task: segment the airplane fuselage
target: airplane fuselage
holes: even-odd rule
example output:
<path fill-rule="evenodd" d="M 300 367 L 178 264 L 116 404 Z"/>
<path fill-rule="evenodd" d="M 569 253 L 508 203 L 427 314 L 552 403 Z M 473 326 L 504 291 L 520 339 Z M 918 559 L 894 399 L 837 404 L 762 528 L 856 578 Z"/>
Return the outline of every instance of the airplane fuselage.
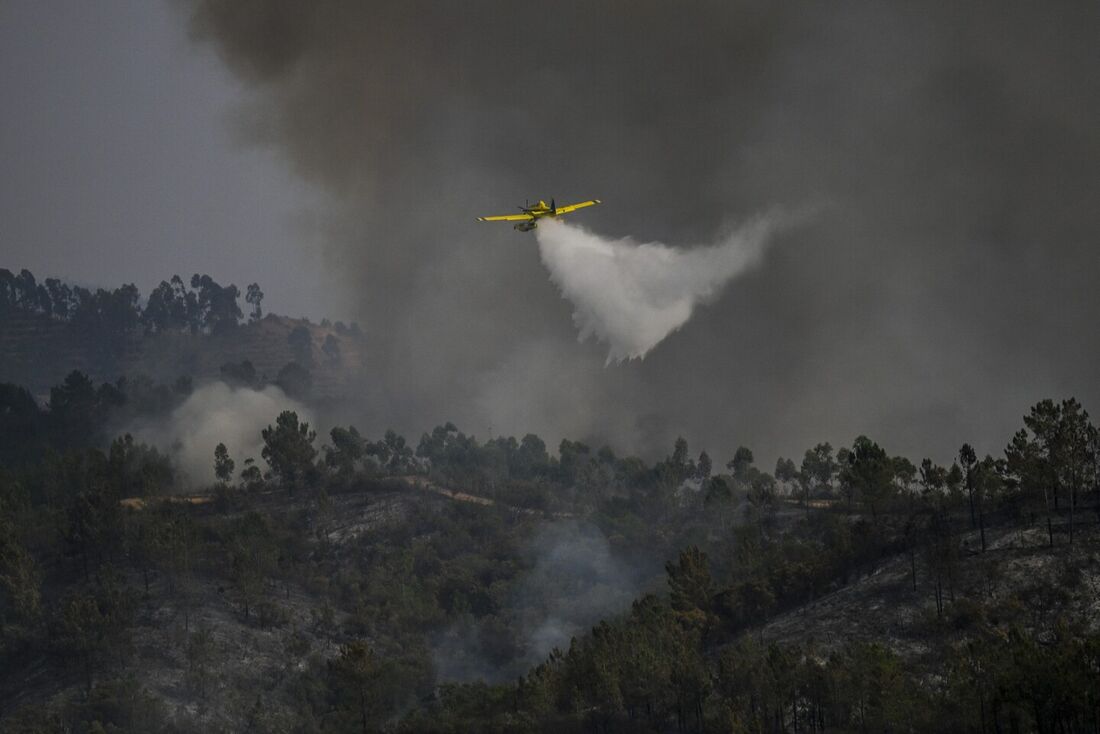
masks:
<path fill-rule="evenodd" d="M 545 201 L 539 200 L 535 205 L 527 207 L 521 207 L 522 211 L 532 217 L 529 221 L 523 221 L 514 225 L 514 230 L 525 232 L 531 231 L 537 228 L 539 219 L 547 217 L 551 217 L 555 216 L 556 212 L 552 206 L 548 206 Z"/>
<path fill-rule="evenodd" d="M 572 212 L 576 210 L 601 203 L 598 199 L 590 200 L 557 208 L 554 199 L 548 204 L 543 200 L 539 200 L 536 204 L 519 207 L 523 214 L 511 215 L 500 215 L 484 217 L 479 217 L 477 221 L 508 221 L 515 222 L 514 229 L 518 231 L 528 232 L 537 228 L 539 219 L 548 217 L 555 218 Z"/>

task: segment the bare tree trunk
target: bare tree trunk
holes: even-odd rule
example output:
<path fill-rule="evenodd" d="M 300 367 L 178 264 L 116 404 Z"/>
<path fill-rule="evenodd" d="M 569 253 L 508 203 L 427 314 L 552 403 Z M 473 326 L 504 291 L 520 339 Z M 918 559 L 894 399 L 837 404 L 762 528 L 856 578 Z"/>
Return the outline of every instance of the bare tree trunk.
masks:
<path fill-rule="evenodd" d="M 984 554 L 986 550 L 986 543 L 984 523 L 984 515 L 981 500 L 981 496 L 979 491 L 978 500 L 978 512 L 980 536 L 981 550 Z"/>
<path fill-rule="evenodd" d="M 1050 547 L 1054 547 L 1051 512 L 1051 506 L 1049 494 L 1049 490 L 1044 485 L 1044 497 L 1047 513 L 1047 522 L 1049 543 Z"/>
<path fill-rule="evenodd" d="M 1072 545 L 1074 538 L 1074 517 L 1075 509 L 1076 487 L 1076 482 L 1070 487 L 1070 502 L 1069 525 L 1069 541 Z"/>
<path fill-rule="evenodd" d="M 971 524 L 972 529 L 977 526 L 975 512 L 975 505 L 972 472 L 969 467 L 966 471 L 966 484 L 968 493 Z"/>
<path fill-rule="evenodd" d="M 911 544 L 910 549 L 911 572 L 912 578 L 912 583 L 913 591 L 916 592 L 917 590 L 917 580 L 915 558 L 915 549 Z"/>

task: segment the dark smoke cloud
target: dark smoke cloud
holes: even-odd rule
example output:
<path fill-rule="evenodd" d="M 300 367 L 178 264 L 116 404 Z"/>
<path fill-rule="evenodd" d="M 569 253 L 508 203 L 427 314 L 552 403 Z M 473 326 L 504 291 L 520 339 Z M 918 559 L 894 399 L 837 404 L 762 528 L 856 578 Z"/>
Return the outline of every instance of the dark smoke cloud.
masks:
<path fill-rule="evenodd" d="M 236 119 L 242 136 L 281 151 L 296 172 L 330 192 L 333 208 L 321 217 L 327 243 L 323 257 L 376 345 L 372 378 L 363 391 L 370 421 L 415 430 L 451 418 L 477 434 L 527 431 L 605 439 L 626 450 L 665 450 L 677 433 L 721 456 L 745 442 L 767 457 L 868 432 L 894 451 L 945 459 L 964 439 L 998 451 L 1033 400 L 1074 394 L 1098 412 L 1097 235 L 1100 218 L 1100 63 L 1100 6 L 1094 3 L 989 3 L 555 2 L 280 2 L 196 1 L 191 26 L 253 90 Z M 529 197 L 604 199 L 576 219 L 600 235 L 680 245 L 712 241 L 729 226 L 776 206 L 819 208 L 812 221 L 779 236 L 763 262 L 640 361 L 602 368 L 605 353 L 596 343 L 577 343 L 569 309 L 541 267 L 533 238 L 472 221 Z"/>

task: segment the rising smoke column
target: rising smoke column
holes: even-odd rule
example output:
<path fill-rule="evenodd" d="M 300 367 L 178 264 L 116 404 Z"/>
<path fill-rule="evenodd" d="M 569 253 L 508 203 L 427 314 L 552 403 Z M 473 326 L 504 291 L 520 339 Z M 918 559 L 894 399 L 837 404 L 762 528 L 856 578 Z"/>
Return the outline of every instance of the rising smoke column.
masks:
<path fill-rule="evenodd" d="M 263 445 L 261 429 L 273 423 L 283 410 L 295 411 L 304 422 L 313 422 L 311 412 L 306 406 L 286 396 L 280 388 L 270 385 L 258 390 L 245 387 L 232 387 L 219 381 L 196 388 L 189 397 L 168 416 L 153 421 L 134 424 L 126 429 L 140 440 L 158 447 L 168 453 L 182 471 L 184 484 L 202 485 L 216 481 L 213 468 L 214 449 L 218 443 L 224 443 L 240 469 L 246 457 L 260 461 Z"/>
<path fill-rule="evenodd" d="M 639 244 L 630 238 L 606 239 L 583 228 L 547 219 L 537 231 L 541 258 L 560 293 L 574 305 L 573 319 L 582 341 L 591 336 L 609 345 L 607 363 L 643 357 L 672 332 L 683 326 L 691 317 L 696 306 L 716 296 L 730 281 L 760 261 L 774 227 L 772 217 L 759 217 L 710 246 L 683 249 L 656 242 Z"/>

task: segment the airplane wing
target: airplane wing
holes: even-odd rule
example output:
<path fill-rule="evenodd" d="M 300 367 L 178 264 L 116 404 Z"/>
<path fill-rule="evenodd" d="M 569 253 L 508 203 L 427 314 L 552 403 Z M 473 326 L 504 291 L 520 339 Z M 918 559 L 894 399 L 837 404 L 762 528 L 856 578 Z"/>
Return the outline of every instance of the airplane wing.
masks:
<path fill-rule="evenodd" d="M 578 203 L 556 208 L 555 214 L 563 214 L 572 212 L 582 208 L 593 206 L 601 203 L 601 200 L 590 200 Z"/>
<path fill-rule="evenodd" d="M 527 221 L 532 220 L 536 217 L 525 213 L 526 214 L 505 215 L 481 217 L 477 218 L 477 221 Z"/>

